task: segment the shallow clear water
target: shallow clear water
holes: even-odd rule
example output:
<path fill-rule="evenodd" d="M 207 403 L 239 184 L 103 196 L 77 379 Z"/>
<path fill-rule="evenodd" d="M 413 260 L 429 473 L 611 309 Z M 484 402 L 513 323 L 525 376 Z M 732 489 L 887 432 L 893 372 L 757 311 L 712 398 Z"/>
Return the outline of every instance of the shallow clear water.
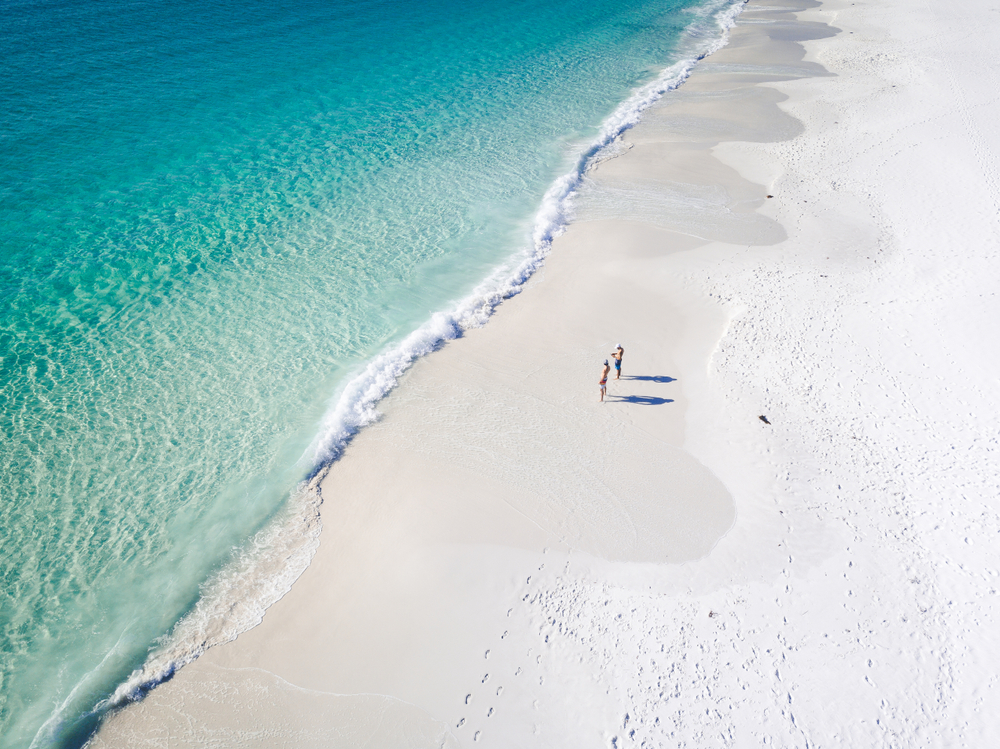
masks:
<path fill-rule="evenodd" d="M 545 190 L 629 92 L 676 58 L 696 0 L 629 0 L 399 3 L 389 0 L 344 3 L 297 0 L 260 4 L 86 0 L 9 0 L 0 14 L 0 371 L 0 746 L 79 745 L 101 713 L 90 712 L 144 661 L 151 646 L 197 601 L 201 584 L 278 511 L 309 467 L 302 459 L 337 388 L 365 362 L 468 291 L 525 242 Z"/>

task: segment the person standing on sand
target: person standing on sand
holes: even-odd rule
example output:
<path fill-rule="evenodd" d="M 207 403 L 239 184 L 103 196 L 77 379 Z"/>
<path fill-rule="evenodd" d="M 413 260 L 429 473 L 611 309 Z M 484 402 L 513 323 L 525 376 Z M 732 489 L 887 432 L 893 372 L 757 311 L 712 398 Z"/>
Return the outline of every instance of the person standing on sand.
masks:
<path fill-rule="evenodd" d="M 624 350 L 620 344 L 618 344 L 615 352 L 610 355 L 614 358 L 616 371 L 616 380 L 620 379 L 622 362 Z"/>
<path fill-rule="evenodd" d="M 600 381 L 599 380 L 600 390 L 600 402 L 603 402 L 606 391 L 607 382 L 610 371 L 610 367 L 609 363 L 606 359 L 604 363 Z"/>

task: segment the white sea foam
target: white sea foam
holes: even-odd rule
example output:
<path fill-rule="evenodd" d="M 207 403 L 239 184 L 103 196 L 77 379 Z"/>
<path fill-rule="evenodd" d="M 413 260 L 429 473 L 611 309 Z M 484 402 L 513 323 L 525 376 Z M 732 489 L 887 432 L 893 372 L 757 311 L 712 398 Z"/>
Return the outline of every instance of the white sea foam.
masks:
<path fill-rule="evenodd" d="M 467 297 L 446 311 L 439 312 L 400 343 L 372 360 L 362 372 L 349 381 L 336 398 L 309 450 L 312 472 L 319 472 L 340 455 L 353 435 L 379 417 L 375 405 L 394 388 L 400 375 L 418 359 L 468 330 L 484 325 L 500 303 L 520 292 L 551 250 L 552 241 L 565 231 L 570 217 L 570 204 L 588 168 L 608 155 L 623 133 L 637 124 L 643 112 L 664 95 L 684 82 L 698 62 L 727 44 L 729 32 L 745 3 L 722 0 L 691 11 L 697 18 L 687 27 L 682 44 L 682 59 L 664 70 L 656 79 L 638 89 L 605 120 L 596 139 L 579 152 L 572 170 L 558 178 L 547 191 L 535 216 L 530 244 L 508 262 L 498 268 Z"/>
<path fill-rule="evenodd" d="M 197 604 L 151 652 L 142 668 L 136 670 L 118 687 L 110 698 L 95 708 L 100 711 L 140 699 L 151 689 L 171 677 L 180 668 L 194 660 L 210 647 L 235 639 L 239 634 L 259 624 L 267 608 L 282 597 L 308 566 L 318 547 L 321 524 L 319 511 L 322 500 L 315 481 L 304 481 L 297 488 L 283 516 L 260 531 L 243 547 L 237 550 L 232 561 L 204 584 Z"/>
<path fill-rule="evenodd" d="M 321 528 L 319 509 L 322 502 L 319 485 L 327 468 L 339 457 L 354 434 L 379 418 L 375 405 L 395 387 L 399 378 L 415 361 L 472 328 L 482 327 L 502 302 L 519 293 L 550 252 L 553 240 L 565 231 L 570 218 L 570 204 L 589 166 L 607 157 L 624 132 L 636 125 L 647 108 L 686 80 L 698 62 L 727 44 L 729 31 L 745 3 L 721 0 L 691 11 L 695 17 L 682 38 L 681 60 L 668 67 L 654 80 L 638 89 L 604 121 L 597 138 L 579 151 L 572 170 L 558 178 L 545 193 L 534 219 L 530 244 L 495 271 L 467 296 L 449 309 L 437 313 L 397 345 L 376 357 L 338 392 L 305 458 L 309 467 L 308 477 L 294 493 L 289 512 L 256 535 L 225 568 L 207 582 L 195 607 L 151 653 L 143 667 L 135 671 L 97 711 L 114 708 L 140 698 L 211 647 L 229 641 L 260 623 L 265 611 L 287 592 L 315 555 Z"/>

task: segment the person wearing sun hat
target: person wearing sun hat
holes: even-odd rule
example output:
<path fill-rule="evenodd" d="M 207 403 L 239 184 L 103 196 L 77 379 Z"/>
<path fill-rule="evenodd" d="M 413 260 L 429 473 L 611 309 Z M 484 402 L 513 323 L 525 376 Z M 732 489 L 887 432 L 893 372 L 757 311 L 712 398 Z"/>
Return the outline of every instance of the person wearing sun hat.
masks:
<path fill-rule="evenodd" d="M 624 354 L 624 350 L 620 343 L 616 346 L 616 351 L 611 354 L 615 362 L 616 374 L 616 380 L 620 379 L 621 372 L 622 360 Z"/>

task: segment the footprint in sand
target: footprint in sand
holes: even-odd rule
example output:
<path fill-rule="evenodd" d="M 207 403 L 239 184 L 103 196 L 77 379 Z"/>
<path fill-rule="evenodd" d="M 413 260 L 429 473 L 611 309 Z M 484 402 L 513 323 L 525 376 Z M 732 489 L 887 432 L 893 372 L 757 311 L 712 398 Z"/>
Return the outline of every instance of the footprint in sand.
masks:
<path fill-rule="evenodd" d="M 472 694 L 471 693 L 466 695 L 465 702 L 466 705 L 470 704 L 472 698 Z"/>
<path fill-rule="evenodd" d="M 485 682 L 489 679 L 490 675 L 488 672 L 483 678 L 482 681 L 482 683 L 487 683 Z"/>
<path fill-rule="evenodd" d="M 462 727 L 465 723 L 466 721 L 464 717 L 459 720 L 456 726 L 458 728 Z"/>
<path fill-rule="evenodd" d="M 481 734 L 481 731 L 477 731 L 474 735 L 474 741 L 478 742 Z"/>
<path fill-rule="evenodd" d="M 503 686 L 501 686 L 497 688 L 497 693 L 496 691 L 497 696 L 500 696 L 502 694 L 503 690 Z"/>
<path fill-rule="evenodd" d="M 494 712 L 494 708 L 492 707 L 488 710 L 487 717 L 491 717 Z"/>
<path fill-rule="evenodd" d="M 487 649 L 484 656 L 487 660 L 489 658 L 491 651 L 492 650 Z"/>

